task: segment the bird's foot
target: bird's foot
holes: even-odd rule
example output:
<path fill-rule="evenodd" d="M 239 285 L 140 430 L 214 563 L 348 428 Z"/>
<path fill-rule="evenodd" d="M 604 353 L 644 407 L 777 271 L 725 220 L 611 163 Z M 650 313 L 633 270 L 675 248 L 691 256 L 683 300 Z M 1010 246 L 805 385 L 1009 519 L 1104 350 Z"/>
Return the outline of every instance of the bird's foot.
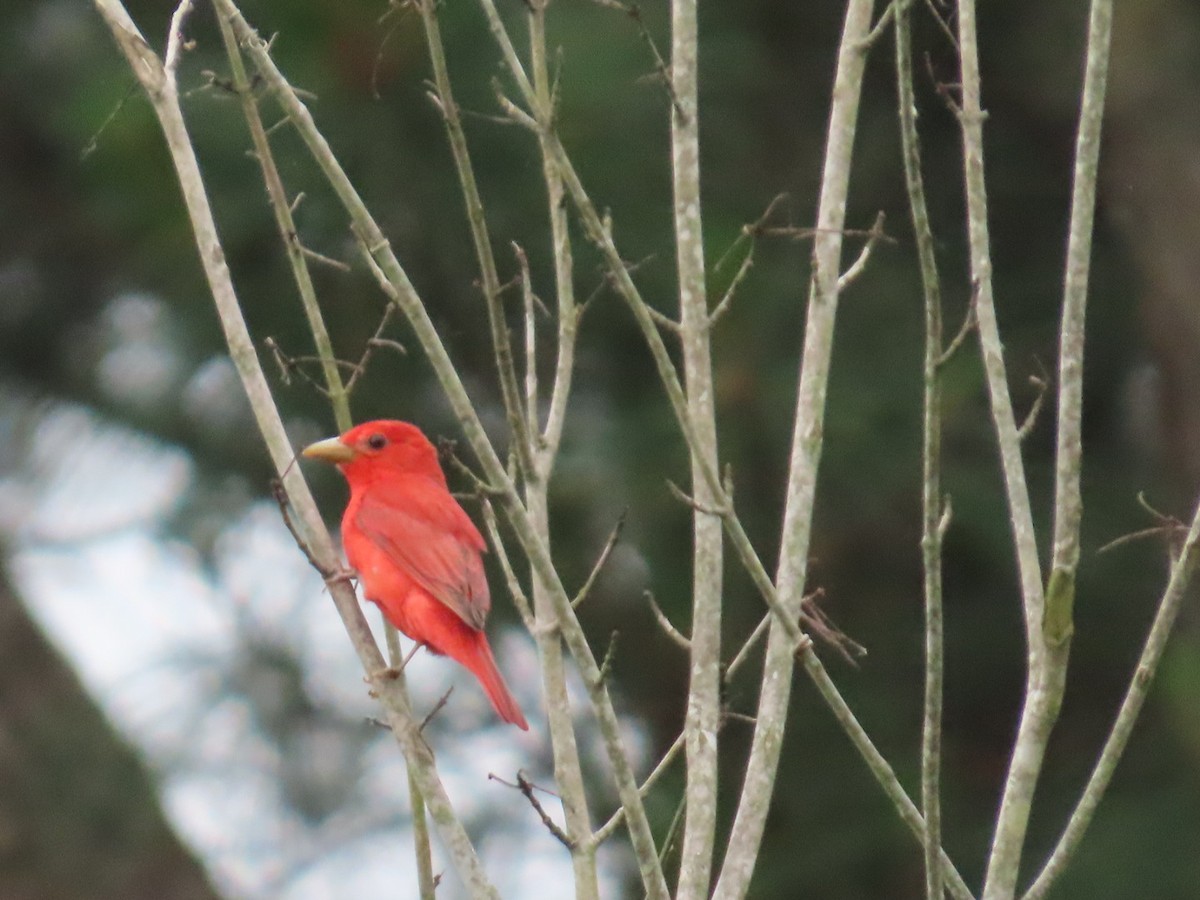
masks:
<path fill-rule="evenodd" d="M 380 693 L 373 687 L 388 681 L 393 681 L 399 678 L 402 673 L 402 669 L 389 666 L 374 671 L 364 676 L 363 681 L 367 684 L 372 686 L 368 693 L 371 698 L 378 699 Z"/>
<path fill-rule="evenodd" d="M 392 681 L 399 678 L 416 652 L 424 645 L 417 642 L 401 662 L 399 666 L 389 666 L 373 671 L 362 679 L 368 684 L 376 684 L 383 681 Z M 373 690 L 368 693 L 373 697 L 377 697 L 377 693 Z"/>
<path fill-rule="evenodd" d="M 358 573 L 353 569 L 347 566 L 340 566 L 325 576 L 325 582 L 328 586 L 332 586 L 338 583 L 344 583 L 349 584 L 353 587 L 358 577 Z"/>

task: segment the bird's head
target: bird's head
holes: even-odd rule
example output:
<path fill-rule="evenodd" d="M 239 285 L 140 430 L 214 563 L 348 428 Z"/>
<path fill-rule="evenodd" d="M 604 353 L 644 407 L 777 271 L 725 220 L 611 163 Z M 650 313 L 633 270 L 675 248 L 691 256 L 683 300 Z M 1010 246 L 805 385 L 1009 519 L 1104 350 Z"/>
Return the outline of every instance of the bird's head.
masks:
<path fill-rule="evenodd" d="M 301 454 L 307 458 L 320 459 L 336 464 L 352 484 L 368 482 L 376 478 L 392 478 L 404 475 L 421 475 L 445 483 L 435 448 L 418 428 L 410 423 L 394 420 L 376 420 L 357 425 L 339 436 L 314 443 L 304 448 Z"/>

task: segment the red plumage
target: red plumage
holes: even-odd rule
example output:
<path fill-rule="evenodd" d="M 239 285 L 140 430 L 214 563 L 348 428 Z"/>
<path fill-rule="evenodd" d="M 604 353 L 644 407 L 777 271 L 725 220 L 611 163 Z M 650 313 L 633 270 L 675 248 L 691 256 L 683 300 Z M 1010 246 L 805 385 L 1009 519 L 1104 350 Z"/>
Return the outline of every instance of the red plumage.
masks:
<path fill-rule="evenodd" d="M 347 479 L 351 495 L 342 520 L 343 544 L 351 567 L 357 572 L 365 597 L 379 605 L 388 621 L 406 636 L 437 654 L 449 656 L 469 670 L 481 684 L 499 717 L 527 731 L 528 724 L 501 676 L 483 630 L 491 603 L 481 557 L 487 546 L 477 529 L 449 492 L 435 449 L 418 428 L 402 421 L 382 420 L 363 423 L 336 438 L 306 447 L 305 455 L 334 461 Z"/>

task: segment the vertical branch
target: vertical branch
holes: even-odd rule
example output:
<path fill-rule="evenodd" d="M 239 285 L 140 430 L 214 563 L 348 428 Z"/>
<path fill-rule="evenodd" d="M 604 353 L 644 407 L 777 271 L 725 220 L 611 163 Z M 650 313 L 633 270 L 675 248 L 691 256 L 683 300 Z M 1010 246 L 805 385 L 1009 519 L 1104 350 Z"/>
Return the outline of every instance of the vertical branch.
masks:
<path fill-rule="evenodd" d="M 667 891 L 645 809 L 623 741 L 618 720 L 600 668 L 558 576 L 545 541 L 539 536 L 508 472 L 490 442 L 466 389 L 420 298 L 389 243 L 314 122 L 311 114 L 272 60 L 266 46 L 230 0 L 215 0 L 222 14 L 227 15 L 249 57 L 282 106 L 348 214 L 354 230 L 386 284 L 389 295 L 406 318 L 446 396 L 490 486 L 495 490 L 508 520 L 528 557 L 536 579 L 550 595 L 561 633 L 577 663 L 597 717 L 597 722 L 621 803 L 626 807 L 629 831 L 644 885 L 651 898 L 666 898 Z"/>
<path fill-rule="evenodd" d="M 238 95 L 270 202 L 315 345 L 338 431 L 348 430 L 352 424 L 348 394 L 337 365 L 330 338 L 319 306 L 302 245 L 296 229 L 291 207 L 273 156 L 269 141 L 243 61 L 230 25 L 222 16 L 217 18 L 230 67 L 234 88 Z"/>
<path fill-rule="evenodd" d="M 539 434 L 538 410 L 537 339 L 535 299 L 528 261 L 523 251 L 515 244 L 518 261 L 523 313 L 524 333 L 524 375 L 526 426 L 527 431 L 531 436 Z"/>
<path fill-rule="evenodd" d="M 1054 530 L 1051 572 L 1041 627 L 1045 643 L 1048 690 L 1056 692 L 1051 700 L 1055 714 L 1062 702 L 1073 627 L 1073 609 L 1082 512 L 1081 491 L 1084 330 L 1101 129 L 1103 117 L 1113 13 L 1113 0 L 1092 0 L 1089 21 L 1087 55 L 1076 146 L 1072 204 L 1064 282 L 1064 295 L 1061 327 Z M 1019 843 L 1010 866 L 1013 871 L 996 874 L 1001 880 L 997 896 L 1011 896 L 1019 871 Z M 1015 785 L 1014 794 L 1034 793 L 1036 769 L 1026 783 Z M 1002 816 L 997 828 L 997 845 L 1006 822 Z"/>
<path fill-rule="evenodd" d="M 1198 505 L 1177 558 L 1174 563 L 1154 620 L 1118 713 L 1085 789 L 1052 853 L 1025 896 L 1025 900 L 1042 900 L 1072 859 L 1114 774 L 1145 700 L 1200 558 L 1200 505 Z"/>
<path fill-rule="evenodd" d="M 94 0 L 97 8 L 148 97 L 158 119 L 176 171 L 201 260 L 233 362 L 241 380 L 263 438 L 287 494 L 300 519 L 300 529 L 316 564 L 327 574 L 337 571 L 337 556 L 300 469 L 291 465 L 294 455 L 264 376 L 234 290 L 197 162 L 180 107 L 175 72 L 182 43 L 180 28 L 191 3 L 180 3 L 173 18 L 165 63 L 151 50 L 119 0 Z M 347 584 L 330 579 L 330 593 L 362 665 L 379 695 L 388 724 L 397 738 L 457 870 L 472 893 L 482 897 L 497 897 L 439 779 L 431 752 L 421 736 L 404 695 L 386 678 L 376 677 L 385 665 L 355 596 Z"/>
<path fill-rule="evenodd" d="M 560 443 L 573 376 L 575 346 L 579 312 L 575 302 L 573 256 L 563 182 L 548 139 L 555 114 L 555 97 L 549 76 L 545 30 L 545 7 L 549 0 L 532 3 L 529 17 L 531 58 L 536 117 L 543 123 L 537 134 L 545 184 L 547 188 L 547 202 L 554 259 L 558 330 L 556 363 L 552 391 L 543 432 L 541 451 L 552 467 Z"/>
<path fill-rule="evenodd" d="M 723 556 L 722 521 L 709 511 L 720 503 L 720 496 L 708 486 L 704 471 L 718 469 L 718 460 L 709 318 L 705 287 L 705 270 L 701 210 L 697 71 L 698 65 L 697 0 L 672 0 L 670 80 L 674 102 L 671 107 L 673 212 L 680 305 L 680 333 L 688 410 L 696 441 L 689 444 L 692 488 L 697 502 L 693 508 L 692 621 L 689 687 L 684 729 L 687 761 L 684 803 L 685 815 L 677 896 L 681 898 L 705 898 L 709 894 L 716 825 Z"/>
<path fill-rule="evenodd" d="M 349 392 L 341 376 L 322 314 L 287 196 L 232 28 L 225 17 L 217 16 L 218 22 L 230 68 L 234 87 L 239 97 L 271 205 L 319 358 L 337 430 L 343 432 L 351 428 L 353 423 L 349 402 Z M 433 881 L 431 848 L 424 804 L 414 775 L 410 771 L 408 777 L 419 888 L 422 900 L 433 900 Z M 396 628 L 384 619 L 382 626 L 388 646 L 390 665 L 398 671 L 402 657 Z M 396 690 L 408 694 L 403 678 L 397 680 Z"/>
<path fill-rule="evenodd" d="M 910 10 L 901 3 L 895 13 L 896 69 L 902 150 L 906 184 L 924 295 L 925 317 L 925 347 L 923 367 L 923 394 L 922 551 L 925 610 L 925 682 L 921 756 L 921 798 L 925 824 L 924 845 L 927 900 L 940 900 L 943 896 L 943 875 L 940 857 L 941 833 L 940 773 L 943 693 L 943 648 L 942 543 L 944 529 L 941 490 L 941 382 L 942 334 L 941 293 L 932 232 L 923 182 L 913 83 Z"/>
<path fill-rule="evenodd" d="M 981 90 L 974 0 L 963 0 L 959 7 L 959 37 L 961 64 L 962 106 L 959 115 L 963 146 L 969 246 L 974 301 L 995 429 L 997 436 L 1017 558 L 1031 659 L 1041 655 L 1040 629 L 1043 594 L 1034 528 L 1017 427 L 1012 406 L 994 302 L 984 170 L 982 125 L 986 116 L 981 107 Z"/>
<path fill-rule="evenodd" d="M 724 494 L 715 469 L 704 465 L 704 476 L 714 495 L 722 497 L 721 509 L 725 528 L 734 549 L 771 611 L 771 627 L 781 633 L 775 648 L 776 662 L 769 680 L 773 688 L 788 683 L 788 675 L 779 673 L 779 655 L 792 671 L 791 652 L 801 653 L 807 674 L 901 816 L 919 838 L 924 836 L 924 822 L 896 777 L 841 696 L 797 623 L 798 611 L 784 606 L 781 597 L 790 596 L 795 607 L 802 598 L 803 577 L 791 579 L 789 596 L 773 584 Z M 576 208 L 583 229 L 604 255 L 610 278 L 631 311 L 651 351 L 659 375 L 680 428 L 690 446 L 695 440 L 685 395 L 660 334 L 621 257 L 555 133 L 539 125 L 565 187 Z M 853 124 L 863 65 L 860 59 L 856 74 L 851 64 L 839 69 L 841 90 L 835 89 L 835 110 L 830 114 L 838 129 L 837 146 L 847 155 L 852 141 Z M 756 778 L 760 793 L 745 807 L 759 816 L 755 844 L 739 855 L 738 891 L 748 889 L 778 759 L 777 743 L 768 779 Z M 532 88 L 493 1 L 479 0 L 513 78 L 528 103 L 536 109 Z M 843 45 L 844 54 L 861 54 L 867 49 L 861 19 L 869 19 L 870 2 L 856 2 L 854 26 Z M 944 852 L 941 860 L 954 896 L 966 900 L 971 894 Z M 837 293 L 837 252 L 833 253 L 832 284 L 825 288 Z M 784 695 L 776 701 L 772 714 L 782 716 L 789 699 Z M 768 742 L 782 740 L 781 726 L 768 735 Z M 836 167 L 848 167 L 848 161 L 840 158 Z M 632 831 L 636 846 L 641 826 Z M 842 181 L 841 194 L 845 197 L 847 175 Z M 815 392 L 818 384 L 811 382 L 806 391 Z M 840 229 L 833 233 L 840 248 Z M 844 134 L 848 113 L 850 135 Z M 824 372 L 828 372 L 828 344 Z M 821 378 L 819 395 L 825 395 Z M 811 519 L 802 517 L 806 529 Z M 845 217 L 838 216 L 838 230 Z M 808 508 L 811 512 L 811 482 Z M 802 553 L 799 564 L 807 563 Z M 824 339 L 832 339 L 828 329 Z M 633 810 L 640 816 L 640 805 Z M 752 833 L 745 830 L 743 840 Z"/>
<path fill-rule="evenodd" d="M 589 805 L 567 688 L 562 642 L 553 598 L 537 578 L 531 580 L 535 621 L 534 635 L 538 647 L 556 782 L 568 833 L 574 840 L 571 850 L 577 900 L 591 900 L 599 897 L 595 842 L 587 839 L 592 833 Z M 525 481 L 525 496 L 533 527 L 550 547 L 548 490 L 562 432 L 572 377 L 577 315 L 574 298 L 572 256 L 564 206 L 562 182 L 543 142 L 539 141 L 554 255 L 558 323 L 557 360 L 543 439 L 535 449 L 535 463 Z M 532 77 L 537 98 L 535 114 L 548 120 L 553 116 L 553 99 L 549 76 L 545 30 L 545 2 L 532 2 L 528 17 Z M 531 434 L 538 435 L 536 405 L 530 413 Z"/>
<path fill-rule="evenodd" d="M 1111 1 L 1094 0 L 1089 25 L 1087 59 L 1076 153 L 1076 168 L 1064 293 L 1056 482 L 1054 552 L 1048 596 L 1042 597 L 1039 575 L 1036 593 L 1029 579 L 1037 561 L 1030 517 L 1027 526 L 1017 522 L 1028 514 L 1013 504 L 1008 456 L 1020 462 L 1019 437 L 1006 452 L 1004 434 L 1001 440 L 1018 548 L 1026 605 L 1029 660 L 1026 696 L 996 825 L 984 888 L 985 900 L 1001 900 L 1014 896 L 1028 822 L 1047 743 L 1061 707 L 1069 655 L 1081 509 L 1080 493 L 1083 329 L 1099 141 L 1111 30 Z M 973 2 L 960 5 L 960 42 L 963 64 L 963 119 L 965 152 L 969 155 L 968 128 L 979 130 L 979 80 Z M 994 333 L 994 312 L 988 303 L 986 327 L 995 341 L 991 353 L 985 340 L 985 361 L 1000 360 L 999 335 Z M 977 295 L 981 340 L 985 339 L 985 310 L 982 291 Z M 977 175 L 982 193 L 982 158 L 978 155 Z M 1021 494 L 1027 508 L 1027 488 Z"/>
<path fill-rule="evenodd" d="M 1064 296 L 1060 341 L 1058 419 L 1054 536 L 1050 580 L 1043 626 L 1048 644 L 1053 646 L 1070 641 L 1075 574 L 1078 565 L 1082 502 L 1081 497 L 1083 373 L 1085 318 L 1094 217 L 1097 175 L 1112 26 L 1113 0 L 1093 0 L 1090 14 L 1086 64 L 1076 148 L 1072 204 L 1064 279 Z"/>
<path fill-rule="evenodd" d="M 416 776 L 411 767 L 406 766 L 413 837 L 413 849 L 417 872 L 417 884 L 420 900 L 436 900 L 436 883 L 433 870 L 432 849 L 425 805 Z M 390 670 L 389 676 L 395 680 L 398 691 L 408 698 L 407 683 L 403 665 L 403 656 L 397 630 L 382 615 Z"/>
<path fill-rule="evenodd" d="M 501 300 L 501 288 L 483 205 L 475 177 L 458 108 L 453 96 L 441 37 L 435 0 L 417 0 L 416 5 L 422 19 L 433 75 L 436 102 L 444 121 L 466 209 L 467 217 L 480 271 L 503 401 L 515 453 L 523 471 L 528 472 L 532 465 L 532 438 L 524 416 L 508 330 Z"/>
<path fill-rule="evenodd" d="M 840 43 L 833 92 L 813 254 L 813 273 L 810 289 L 779 560 L 775 586 L 789 612 L 798 613 L 806 577 L 818 463 L 822 447 L 825 400 L 836 311 L 843 228 L 852 156 L 873 0 L 849 0 Z M 770 627 L 755 727 L 745 778 L 715 896 L 723 900 L 745 896 L 753 872 L 774 787 L 790 697 L 795 648 L 778 620 Z"/>
<path fill-rule="evenodd" d="M 994 303 L 984 174 L 980 75 L 974 0 L 962 0 L 959 5 L 959 39 L 963 104 L 959 114 L 962 135 L 970 253 L 975 308 L 1019 571 L 1028 648 L 1027 676 L 1024 702 L 999 812 L 985 879 L 984 898 L 999 900 L 1013 896 L 1035 786 L 1049 734 L 1057 715 L 1061 692 L 1047 681 L 1045 642 L 1042 630 L 1044 599 L 1036 541 L 1018 431 L 1013 412 Z"/>
<path fill-rule="evenodd" d="M 587 236 L 602 253 L 611 283 L 628 306 L 651 352 L 655 366 L 680 429 L 689 445 L 696 441 L 684 390 L 649 307 L 641 296 L 604 223 L 557 136 L 542 123 L 538 127 L 542 132 L 566 191 L 575 205 L 580 223 Z M 774 587 L 737 516 L 728 513 L 722 517 L 732 544 L 778 624 L 797 648 L 806 639 L 796 621 L 796 615 L 788 612 L 780 604 Z M 531 106 L 537 106 L 532 87 L 496 8 L 493 0 L 480 0 L 491 29 L 516 82 Z M 715 496 L 725 496 L 716 469 L 705 464 L 702 468 L 707 485 Z M 725 499 L 720 506 L 726 510 L 730 505 Z"/>

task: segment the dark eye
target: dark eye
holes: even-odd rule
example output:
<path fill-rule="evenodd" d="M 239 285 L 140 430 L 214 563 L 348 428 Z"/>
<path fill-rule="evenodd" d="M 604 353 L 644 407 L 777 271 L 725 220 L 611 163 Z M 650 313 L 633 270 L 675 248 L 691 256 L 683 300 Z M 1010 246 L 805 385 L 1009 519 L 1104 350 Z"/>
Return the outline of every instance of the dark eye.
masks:
<path fill-rule="evenodd" d="M 386 437 L 382 434 L 376 433 L 368 437 L 367 442 L 368 447 L 376 451 L 381 450 L 386 446 L 388 442 Z"/>

